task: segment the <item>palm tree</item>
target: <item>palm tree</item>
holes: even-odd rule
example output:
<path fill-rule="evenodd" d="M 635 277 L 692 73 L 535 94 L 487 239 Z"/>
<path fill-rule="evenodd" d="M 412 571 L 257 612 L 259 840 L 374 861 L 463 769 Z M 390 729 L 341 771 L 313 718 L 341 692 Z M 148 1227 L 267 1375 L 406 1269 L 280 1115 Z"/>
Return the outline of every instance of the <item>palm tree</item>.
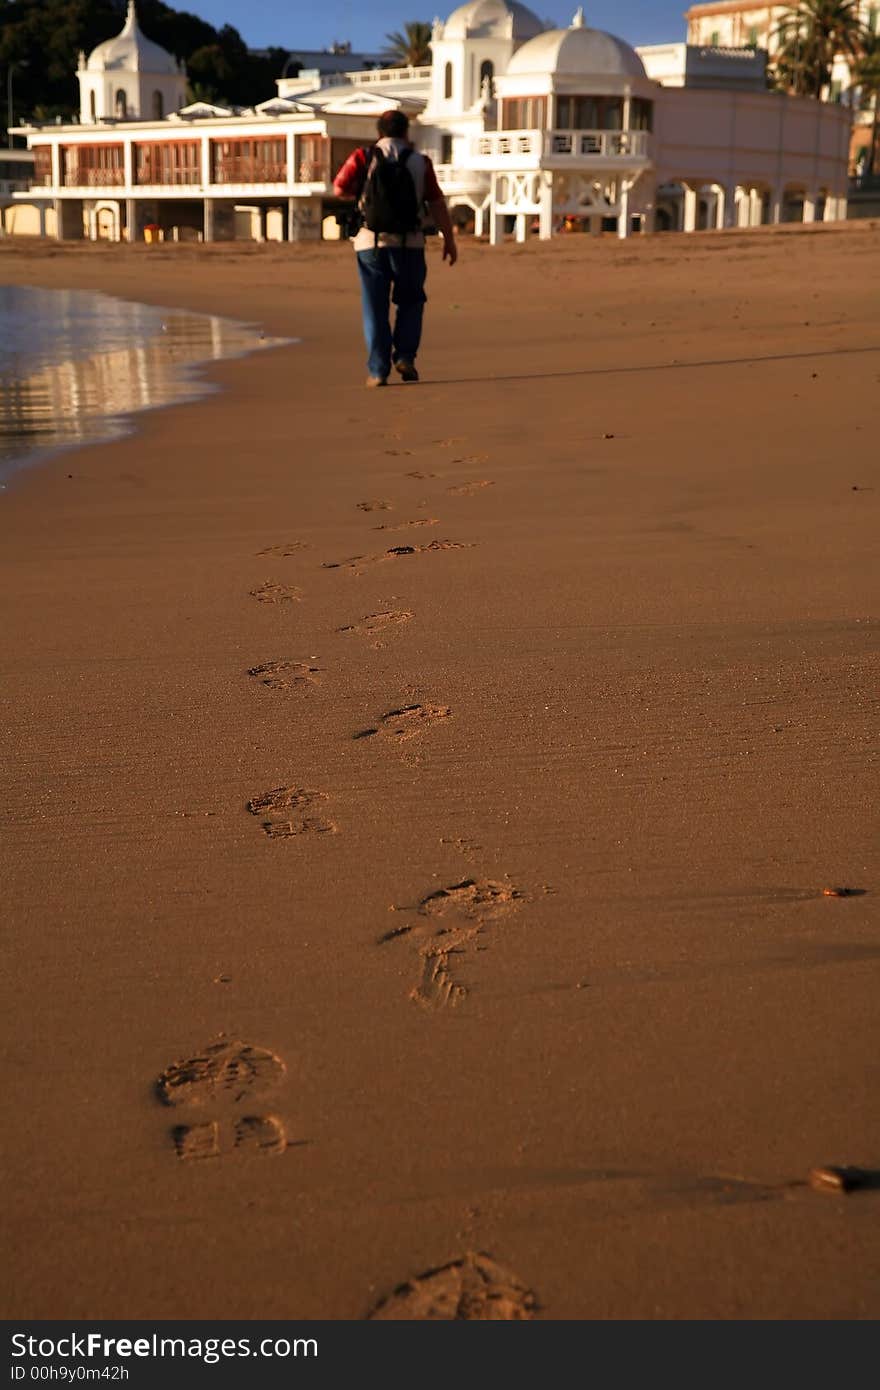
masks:
<path fill-rule="evenodd" d="M 431 47 L 432 27 L 429 23 L 419 22 L 409 22 L 404 25 L 403 32 L 394 32 L 386 35 L 386 47 L 383 56 L 396 66 L 409 66 L 416 67 L 431 65 Z"/>
<path fill-rule="evenodd" d="M 877 172 L 878 147 L 880 147 L 880 34 L 869 33 L 865 41 L 863 53 L 854 70 L 854 82 L 860 89 L 863 108 L 872 102 L 873 106 L 873 120 L 869 156 L 865 166 L 865 173 L 870 176 Z"/>
<path fill-rule="evenodd" d="M 779 83 L 788 90 L 800 95 L 808 95 L 820 100 L 830 81 L 834 60 L 838 55 L 857 63 L 865 46 L 866 32 L 859 16 L 859 0 L 801 0 L 783 16 L 775 33 L 779 46 L 775 59 Z"/>

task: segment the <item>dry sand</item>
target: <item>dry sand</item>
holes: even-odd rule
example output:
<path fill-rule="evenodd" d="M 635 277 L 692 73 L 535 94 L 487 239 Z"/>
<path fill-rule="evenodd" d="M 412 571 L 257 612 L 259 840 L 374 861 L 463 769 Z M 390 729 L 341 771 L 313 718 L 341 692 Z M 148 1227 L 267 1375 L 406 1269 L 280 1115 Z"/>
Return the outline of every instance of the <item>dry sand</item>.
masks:
<path fill-rule="evenodd" d="M 13 1024 L 8 1057 L 12 1278 L 7 1317 L 361 1317 L 413 1280 L 380 1314 L 590 1318 L 861 1318 L 880 1314 L 876 806 L 869 740 L 876 687 L 877 406 L 880 356 L 878 228 L 845 228 L 493 249 L 468 245 L 453 272 L 432 253 L 423 385 L 367 393 L 349 248 L 131 248 L 3 244 L 0 275 L 14 283 L 77 287 L 245 318 L 305 341 L 218 368 L 219 397 L 143 417 L 133 438 L 61 456 L 19 478 L 2 500 L 3 817 L 4 1018 Z M 805 1184 L 815 1164 L 856 1164 L 874 1173 L 867 1190 L 838 1197 Z M 833 884 L 867 890 L 844 900 L 821 896 Z"/>

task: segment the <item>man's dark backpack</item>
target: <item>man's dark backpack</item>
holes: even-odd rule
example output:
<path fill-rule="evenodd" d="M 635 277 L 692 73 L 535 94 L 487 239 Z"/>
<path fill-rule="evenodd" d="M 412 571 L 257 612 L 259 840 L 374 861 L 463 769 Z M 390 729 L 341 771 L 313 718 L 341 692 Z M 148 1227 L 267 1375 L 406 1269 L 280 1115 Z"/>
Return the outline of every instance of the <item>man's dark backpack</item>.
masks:
<path fill-rule="evenodd" d="M 389 158 L 377 146 L 368 151 L 369 162 L 364 187 L 359 202 L 364 225 L 376 235 L 377 244 L 380 233 L 400 236 L 405 244 L 406 236 L 421 230 L 420 209 L 413 177 L 407 165 L 413 149 L 403 149 L 396 158 Z"/>

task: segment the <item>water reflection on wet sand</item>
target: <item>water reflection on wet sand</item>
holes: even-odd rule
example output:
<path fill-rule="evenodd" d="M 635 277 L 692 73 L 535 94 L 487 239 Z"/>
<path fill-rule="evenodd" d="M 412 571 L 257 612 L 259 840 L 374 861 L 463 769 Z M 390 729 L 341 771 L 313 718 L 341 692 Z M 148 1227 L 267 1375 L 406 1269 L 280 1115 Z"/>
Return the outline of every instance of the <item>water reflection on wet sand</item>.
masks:
<path fill-rule="evenodd" d="M 104 296 L 65 291 L 18 291 L 13 313 L 0 316 L 0 329 L 9 334 L 0 362 L 0 485 L 17 471 L 58 448 L 120 436 L 132 428 L 131 416 L 142 410 L 164 406 L 208 394 L 217 388 L 199 377 L 197 366 L 290 341 L 268 338 L 251 325 L 212 316 L 157 309 Z M 53 325 L 37 320 L 51 312 Z"/>

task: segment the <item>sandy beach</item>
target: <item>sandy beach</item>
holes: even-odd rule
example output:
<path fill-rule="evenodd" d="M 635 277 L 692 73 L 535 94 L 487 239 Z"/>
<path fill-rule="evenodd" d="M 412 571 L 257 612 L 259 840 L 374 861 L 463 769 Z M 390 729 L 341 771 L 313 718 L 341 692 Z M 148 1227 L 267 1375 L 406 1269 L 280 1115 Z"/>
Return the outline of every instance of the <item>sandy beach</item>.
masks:
<path fill-rule="evenodd" d="M 219 395 L 139 417 L 131 438 L 59 455 L 19 476 L 0 498 L 2 557 L 4 1016 L 7 1020 L 9 1286 L 3 1312 L 14 1318 L 337 1318 L 436 1316 L 464 1281 L 483 1279 L 496 1315 L 555 1319 L 870 1318 L 879 1316 L 880 1117 L 876 1101 L 878 936 L 876 725 L 880 227 L 853 225 L 618 241 L 579 238 L 494 249 L 465 241 L 453 271 L 432 247 L 422 385 L 366 392 L 354 267 L 348 246 L 116 246 L 0 242 L 0 279 L 14 284 L 80 288 L 238 318 L 302 341 L 212 368 Z M 863 1188 L 843 1195 L 811 1188 L 807 1175 L 822 1164 L 862 1169 Z"/>

